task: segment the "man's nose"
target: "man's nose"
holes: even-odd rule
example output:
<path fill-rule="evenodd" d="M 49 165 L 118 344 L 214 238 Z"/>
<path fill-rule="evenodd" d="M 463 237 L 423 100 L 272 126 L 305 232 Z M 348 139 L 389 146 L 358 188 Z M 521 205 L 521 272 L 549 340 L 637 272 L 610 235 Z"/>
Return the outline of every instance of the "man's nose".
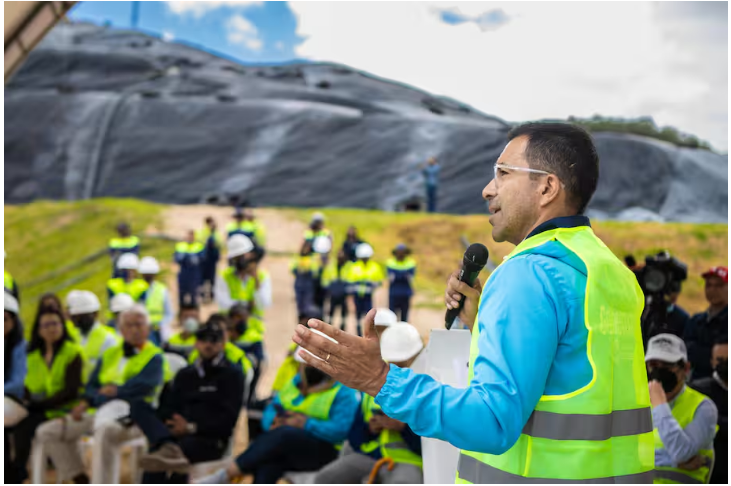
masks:
<path fill-rule="evenodd" d="M 482 192 L 482 196 L 485 200 L 489 201 L 496 196 L 496 190 L 497 192 L 496 184 L 494 179 L 492 179 L 485 187 Z"/>

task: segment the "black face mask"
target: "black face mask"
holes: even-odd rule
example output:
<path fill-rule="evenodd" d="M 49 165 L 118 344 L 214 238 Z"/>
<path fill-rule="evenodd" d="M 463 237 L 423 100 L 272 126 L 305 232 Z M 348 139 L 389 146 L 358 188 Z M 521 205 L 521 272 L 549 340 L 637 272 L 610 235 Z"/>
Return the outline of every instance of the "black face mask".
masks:
<path fill-rule="evenodd" d="M 90 315 L 82 315 L 75 317 L 73 322 L 83 333 L 87 334 L 93 326 L 95 322 L 94 316 Z"/>
<path fill-rule="evenodd" d="M 329 376 L 323 372 L 318 369 L 313 367 L 307 366 L 304 371 L 308 387 L 311 387 L 320 384 L 329 378 Z"/>
<path fill-rule="evenodd" d="M 234 266 L 238 271 L 242 271 L 246 269 L 246 268 L 249 264 L 249 260 L 245 259 L 238 259 L 234 261 Z"/>
<path fill-rule="evenodd" d="M 678 379 L 676 374 L 671 370 L 667 368 L 653 368 L 648 375 L 648 380 L 652 381 L 653 380 L 660 382 L 664 391 L 668 393 L 674 390 L 678 383 Z"/>
<path fill-rule="evenodd" d="M 245 332 L 247 328 L 247 323 L 244 321 L 240 321 L 235 325 L 235 329 L 236 331 L 239 335 L 243 335 Z"/>
<path fill-rule="evenodd" d="M 125 341 L 123 344 L 123 353 L 125 357 L 131 357 L 135 355 L 136 354 L 135 347 L 127 342 Z"/>
<path fill-rule="evenodd" d="M 718 374 L 721 379 L 725 382 L 729 381 L 728 380 L 728 364 L 727 360 L 722 360 L 716 365 L 714 369 Z"/>

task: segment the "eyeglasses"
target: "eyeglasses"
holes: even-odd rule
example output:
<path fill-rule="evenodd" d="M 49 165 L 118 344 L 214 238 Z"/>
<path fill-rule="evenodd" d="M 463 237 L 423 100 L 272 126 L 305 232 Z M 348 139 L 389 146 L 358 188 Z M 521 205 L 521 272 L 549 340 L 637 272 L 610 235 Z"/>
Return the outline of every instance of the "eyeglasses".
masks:
<path fill-rule="evenodd" d="M 544 175 L 550 175 L 551 173 L 546 171 L 524 167 L 519 167 L 501 164 L 494 164 L 494 179 L 497 187 L 499 187 L 501 181 L 504 176 L 508 174 L 507 170 L 519 171 L 523 172 L 534 173 Z"/>

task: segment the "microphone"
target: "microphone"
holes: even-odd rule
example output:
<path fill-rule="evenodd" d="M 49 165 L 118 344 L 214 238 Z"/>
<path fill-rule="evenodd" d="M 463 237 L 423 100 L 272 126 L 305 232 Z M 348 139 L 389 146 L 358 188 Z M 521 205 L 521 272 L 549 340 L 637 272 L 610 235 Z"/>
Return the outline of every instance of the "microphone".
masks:
<path fill-rule="evenodd" d="M 470 286 L 474 284 L 475 280 L 488 261 L 489 253 L 487 248 L 483 244 L 477 243 L 473 243 L 466 251 L 463 258 L 463 265 L 460 271 L 459 280 Z M 452 326 L 455 319 L 463 308 L 465 299 L 463 298 L 458 301 L 458 308 L 448 309 L 445 315 L 445 327 L 449 330 Z"/>

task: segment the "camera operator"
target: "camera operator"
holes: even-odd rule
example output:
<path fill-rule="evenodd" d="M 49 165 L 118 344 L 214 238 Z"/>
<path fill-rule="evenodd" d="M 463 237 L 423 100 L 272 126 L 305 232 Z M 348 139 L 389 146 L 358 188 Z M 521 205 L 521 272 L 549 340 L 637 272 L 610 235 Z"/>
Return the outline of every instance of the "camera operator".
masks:
<path fill-rule="evenodd" d="M 710 307 L 707 311 L 694 315 L 687 326 L 684 339 L 688 347 L 688 354 L 693 370 L 693 378 L 697 379 L 711 376 L 713 371 L 710 365 L 712 346 L 720 338 L 728 335 L 728 267 L 713 267 L 701 275 L 705 280 L 705 295 Z"/>

